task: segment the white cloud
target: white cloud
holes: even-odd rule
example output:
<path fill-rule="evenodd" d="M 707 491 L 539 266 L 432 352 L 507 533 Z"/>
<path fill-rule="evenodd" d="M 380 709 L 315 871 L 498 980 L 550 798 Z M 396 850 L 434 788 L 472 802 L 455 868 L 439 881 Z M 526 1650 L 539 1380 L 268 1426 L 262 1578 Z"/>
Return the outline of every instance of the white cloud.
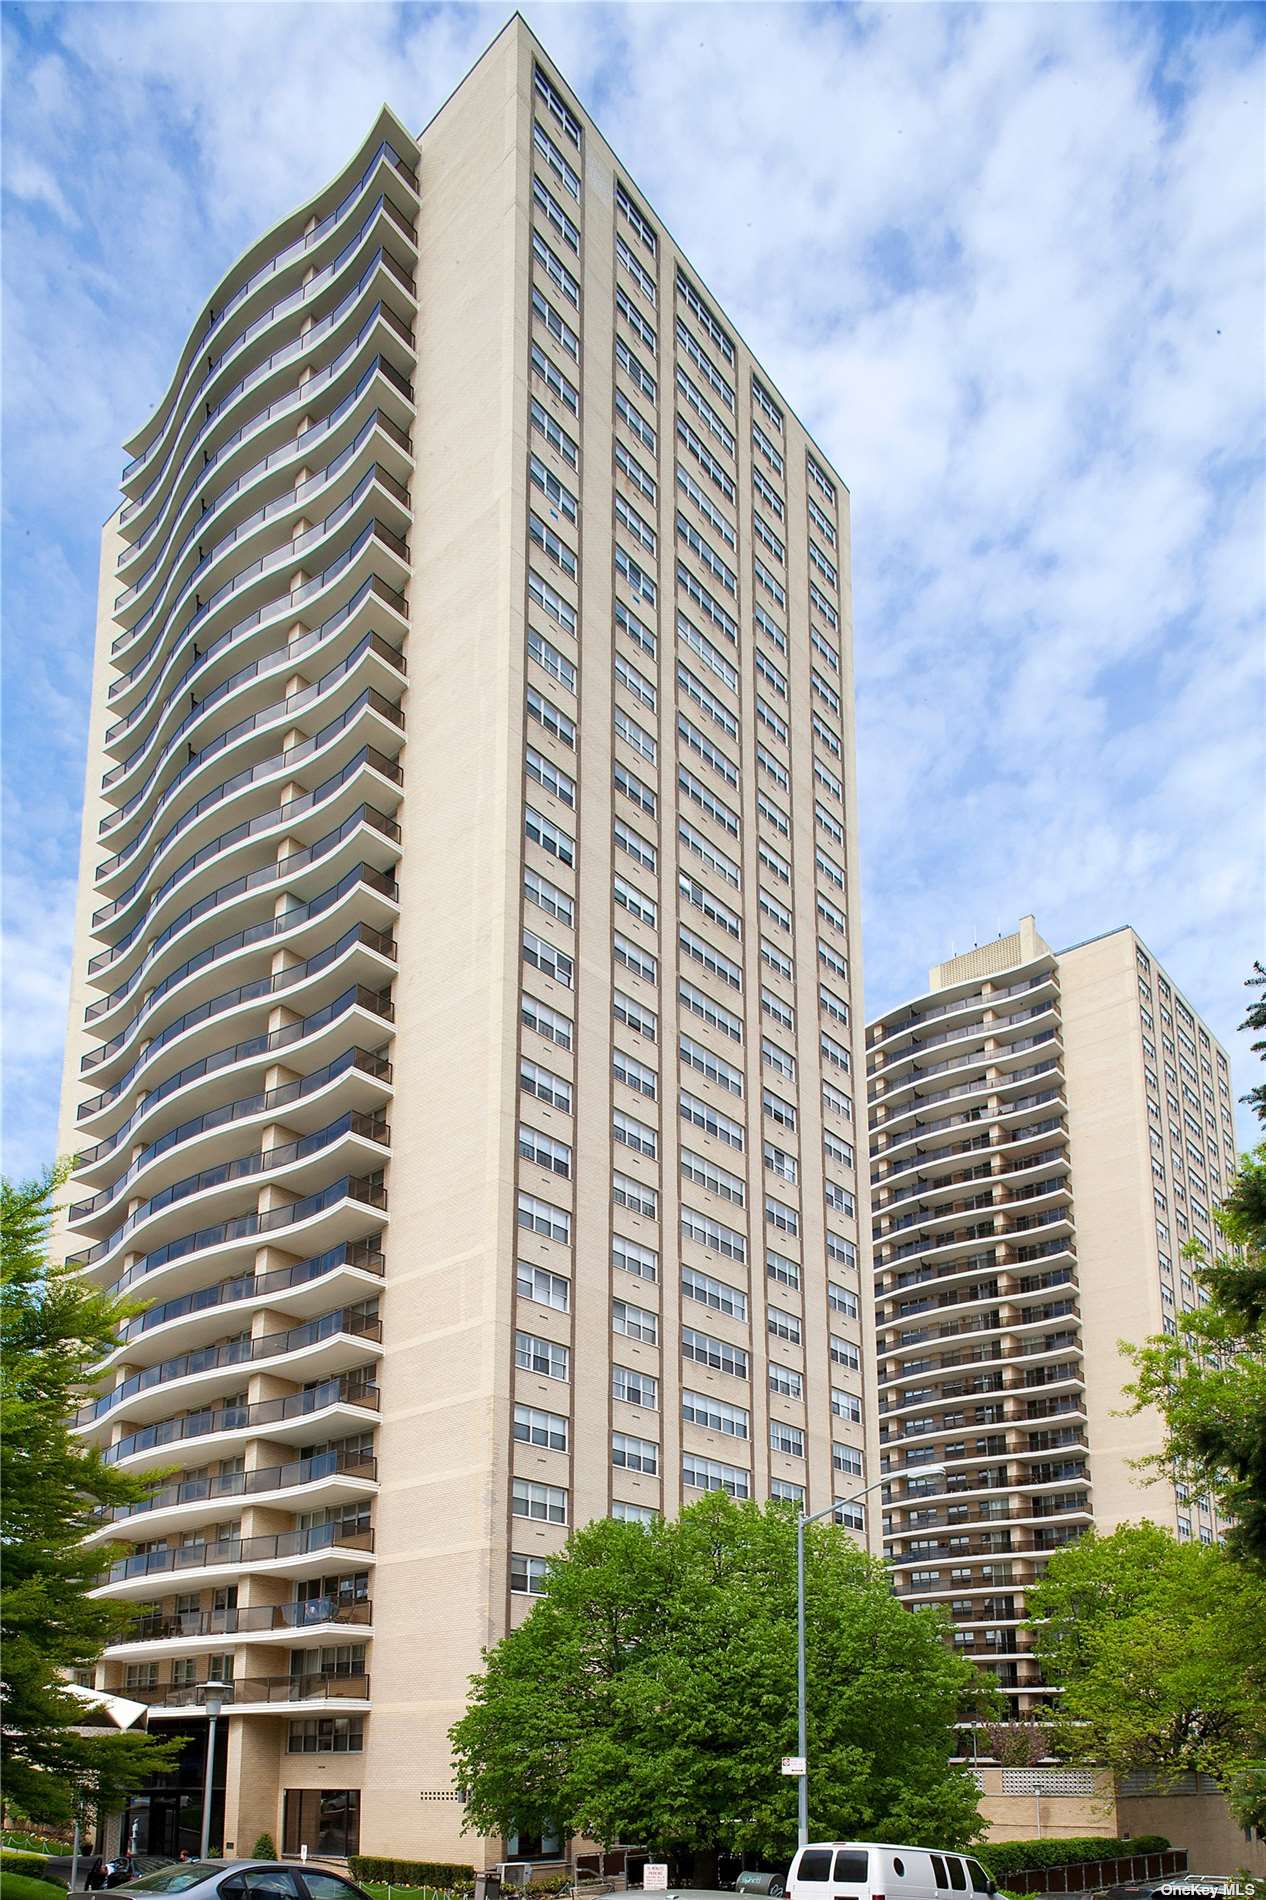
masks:
<path fill-rule="evenodd" d="M 1241 978 L 1262 946 L 1262 827 L 1263 188 L 1257 154 L 1266 117 L 1260 21 L 1235 11 L 1194 17 L 1172 9 L 559 5 L 529 17 L 637 180 L 850 482 L 854 503 L 854 569 L 868 1006 L 873 1012 L 922 984 L 927 964 L 1031 910 L 1057 944 L 1133 921 L 1228 1041 L 1242 1013 Z M 35 53 L 9 32 L 8 182 L 29 209 L 10 218 L 7 410 L 10 517 L 48 544 L 15 564 L 38 638 L 13 669 L 14 691 L 53 716 L 38 847 L 65 874 L 78 778 L 72 729 L 82 712 L 94 572 L 90 525 L 108 510 L 122 441 L 159 395 L 193 313 L 233 254 L 343 163 L 383 99 L 420 127 L 506 17 L 506 8 L 114 6 L 57 9 Z"/>

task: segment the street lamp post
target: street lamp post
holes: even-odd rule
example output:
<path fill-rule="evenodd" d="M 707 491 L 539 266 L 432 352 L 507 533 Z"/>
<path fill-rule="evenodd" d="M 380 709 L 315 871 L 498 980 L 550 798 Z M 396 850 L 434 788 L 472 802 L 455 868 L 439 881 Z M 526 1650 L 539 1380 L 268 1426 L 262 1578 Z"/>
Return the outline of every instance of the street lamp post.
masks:
<path fill-rule="evenodd" d="M 857 1502 L 888 1480 L 892 1474 L 886 1474 L 849 1498 L 836 1500 L 818 1512 L 798 1515 L 796 1549 L 797 1593 L 797 1748 L 801 1767 L 798 1777 L 798 1846 L 803 1847 L 808 1843 L 808 1781 L 805 1614 L 805 1530 L 811 1524 L 832 1514 L 843 1506 Z M 944 1475 L 945 1465 L 918 1467 L 920 1478 Z"/>
<path fill-rule="evenodd" d="M 214 1759 L 217 1720 L 223 1707 L 227 1686 L 222 1682 L 212 1680 L 204 1685 L 203 1705 L 208 1717 L 208 1732 L 201 1821 L 200 1859 L 205 1862 L 209 1856 Z"/>

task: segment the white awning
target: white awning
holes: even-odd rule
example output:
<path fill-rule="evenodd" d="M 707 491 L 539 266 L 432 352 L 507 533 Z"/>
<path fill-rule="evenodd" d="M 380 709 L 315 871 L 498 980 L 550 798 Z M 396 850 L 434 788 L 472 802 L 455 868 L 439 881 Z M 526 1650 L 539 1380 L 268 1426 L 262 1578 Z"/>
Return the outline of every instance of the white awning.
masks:
<path fill-rule="evenodd" d="M 122 1697 L 64 1682 L 61 1686 L 65 1692 L 106 1715 L 116 1728 L 131 1729 L 147 1715 L 147 1705 Z"/>

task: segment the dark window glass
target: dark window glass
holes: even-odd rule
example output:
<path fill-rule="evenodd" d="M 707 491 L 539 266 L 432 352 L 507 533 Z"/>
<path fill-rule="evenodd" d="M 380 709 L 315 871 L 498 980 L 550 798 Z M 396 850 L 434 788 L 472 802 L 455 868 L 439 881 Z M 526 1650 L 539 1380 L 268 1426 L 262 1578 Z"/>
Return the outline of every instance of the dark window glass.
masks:
<path fill-rule="evenodd" d="M 973 1890 L 977 1893 L 986 1894 L 990 1893 L 990 1877 L 976 1860 L 969 1859 L 966 1864 L 971 1880 Z"/>
<path fill-rule="evenodd" d="M 834 1880 L 837 1885 L 843 1883 L 855 1885 L 864 1885 L 868 1883 L 869 1871 L 868 1853 L 852 1851 L 838 1851 L 835 1857 Z"/>
<path fill-rule="evenodd" d="M 904 1860 L 900 1857 L 895 1856 L 892 1863 L 894 1873 L 899 1877 L 903 1877 L 905 1872 Z"/>
<path fill-rule="evenodd" d="M 291 1789 L 285 1791 L 283 1852 L 298 1855 L 301 1846 L 306 1844 L 310 1852 L 343 1858 L 359 1852 L 359 1790 Z M 356 1893 L 356 1889 L 341 1882 L 346 1894 Z"/>
<path fill-rule="evenodd" d="M 807 1849 L 802 1854 L 797 1874 L 797 1880 L 820 1881 L 827 1881 L 831 1878 L 832 1856 L 831 1850 L 821 1849 Z"/>
<path fill-rule="evenodd" d="M 354 1885 L 328 1872 L 304 1869 L 303 1878 L 304 1883 L 312 1900 L 362 1900 L 359 1891 Z"/>
<path fill-rule="evenodd" d="M 949 1885 L 944 1858 L 939 1855 L 931 1853 L 930 1858 L 935 1885 L 939 1889 L 946 1889 Z"/>
<path fill-rule="evenodd" d="M 967 1879 L 963 1864 L 957 1857 L 947 1856 L 946 1861 L 951 1887 L 954 1891 L 963 1892 L 967 1891 Z"/>

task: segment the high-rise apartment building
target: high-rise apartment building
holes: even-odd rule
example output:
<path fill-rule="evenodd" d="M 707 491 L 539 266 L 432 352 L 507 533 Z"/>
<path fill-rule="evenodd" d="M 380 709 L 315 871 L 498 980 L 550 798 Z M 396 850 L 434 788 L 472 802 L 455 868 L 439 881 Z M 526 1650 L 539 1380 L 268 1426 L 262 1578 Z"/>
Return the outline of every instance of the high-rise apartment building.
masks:
<path fill-rule="evenodd" d="M 215 288 L 123 473 L 123 503 L 105 529 L 63 1143 L 78 1154 L 65 1246 L 99 1282 L 143 1298 L 76 1429 L 125 1471 L 171 1470 L 159 1491 L 101 1532 L 130 1546 L 102 1587 L 144 1610 L 96 1676 L 187 1741 L 182 1769 L 133 1803 L 139 1846 L 195 1845 L 208 1680 L 229 1684 L 213 1836 L 242 1853 L 267 1829 L 287 1848 L 466 1860 L 502 1849 L 464 1837 L 446 1738 L 482 1649 L 526 1614 L 569 1527 L 606 1514 L 641 1522 L 711 1491 L 828 1506 L 866 1484 L 866 1184 L 855 1175 L 854 1072 L 861 1064 L 847 490 L 521 21 L 514 20 L 417 139 L 386 109 L 340 176 L 251 247 Z"/>
<path fill-rule="evenodd" d="M 1228 1057 L 1129 927 L 1054 954 L 1026 917 L 1017 932 L 933 968 L 927 993 L 890 1011 L 867 1028 L 880 1461 L 884 1485 L 883 1547 L 902 1597 L 949 1608 L 957 1647 L 989 1667 L 1020 1710 L 1038 1704 L 1044 1691 L 1023 1629 L 1026 1593 L 1049 1553 L 1093 1524 L 1102 1531 L 1146 1516 L 1183 1536 L 1212 1541 L 1221 1529 L 1212 1501 L 1145 1478 L 1132 1462 L 1160 1448 L 1159 1420 L 1124 1416 L 1122 1340 L 1176 1329 L 1175 1314 L 1201 1298 L 1180 1253 L 1188 1239 L 1211 1240 L 1210 1216 L 1236 1164 Z M 921 1467 L 944 1465 L 944 1475 L 921 1477 Z"/>

